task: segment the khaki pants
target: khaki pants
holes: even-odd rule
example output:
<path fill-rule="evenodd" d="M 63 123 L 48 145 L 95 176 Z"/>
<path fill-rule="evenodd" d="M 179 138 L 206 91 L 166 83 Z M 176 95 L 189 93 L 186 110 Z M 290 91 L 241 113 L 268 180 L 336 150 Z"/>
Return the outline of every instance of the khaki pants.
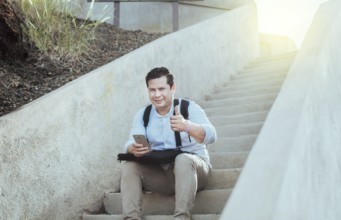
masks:
<path fill-rule="evenodd" d="M 168 195 L 175 194 L 175 202 L 174 219 L 189 220 L 190 218 L 190 212 L 194 205 L 195 198 L 197 190 L 201 190 L 206 186 L 211 173 L 211 165 L 197 155 L 185 154 L 181 154 L 176 157 L 175 163 L 169 166 L 166 170 L 158 165 L 150 165 L 133 162 L 124 162 L 122 169 L 121 187 L 122 199 L 123 215 L 125 220 L 141 220 L 141 214 L 142 187 L 152 191 Z"/>

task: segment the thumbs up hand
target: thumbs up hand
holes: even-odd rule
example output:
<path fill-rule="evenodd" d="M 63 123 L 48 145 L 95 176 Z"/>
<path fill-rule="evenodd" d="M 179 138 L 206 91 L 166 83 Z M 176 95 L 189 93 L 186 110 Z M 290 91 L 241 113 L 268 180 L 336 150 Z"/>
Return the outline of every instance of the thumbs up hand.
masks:
<path fill-rule="evenodd" d="M 179 131 L 177 132 L 185 131 L 187 126 L 186 121 L 182 115 L 181 114 L 179 110 L 179 106 L 177 104 L 174 109 L 175 113 L 176 114 L 170 117 L 170 121 L 171 127 L 173 131 Z"/>
<path fill-rule="evenodd" d="M 177 104 L 174 108 L 175 114 L 175 116 L 181 116 L 182 118 L 182 116 L 179 110 L 179 106 Z"/>

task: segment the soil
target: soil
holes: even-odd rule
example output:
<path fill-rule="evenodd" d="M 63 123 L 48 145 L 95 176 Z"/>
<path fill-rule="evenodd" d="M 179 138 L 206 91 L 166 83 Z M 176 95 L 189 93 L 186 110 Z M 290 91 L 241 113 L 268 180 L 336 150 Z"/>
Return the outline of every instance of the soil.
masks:
<path fill-rule="evenodd" d="M 24 60 L 18 60 L 12 61 L 0 59 L 0 117 L 11 112 L 28 103 L 52 91 L 77 78 L 130 52 L 166 34 L 160 33 L 148 33 L 141 31 L 129 31 L 104 23 L 99 26 L 96 30 L 96 39 L 91 44 L 90 49 L 90 53 L 82 55 L 79 61 L 75 62 L 58 62 L 50 59 L 42 54 L 37 48 L 33 47 L 28 49 L 28 57 Z"/>

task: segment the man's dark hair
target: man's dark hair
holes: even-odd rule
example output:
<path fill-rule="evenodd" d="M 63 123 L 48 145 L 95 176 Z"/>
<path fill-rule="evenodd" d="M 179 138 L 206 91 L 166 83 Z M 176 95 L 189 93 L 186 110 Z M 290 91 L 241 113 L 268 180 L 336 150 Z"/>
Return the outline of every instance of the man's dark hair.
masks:
<path fill-rule="evenodd" d="M 153 69 L 147 74 L 146 79 L 145 77 L 147 88 L 148 86 L 148 81 L 154 79 L 160 78 L 164 76 L 166 76 L 167 80 L 167 84 L 169 84 L 171 88 L 174 84 L 174 76 L 170 73 L 168 69 L 164 67 L 158 67 Z"/>

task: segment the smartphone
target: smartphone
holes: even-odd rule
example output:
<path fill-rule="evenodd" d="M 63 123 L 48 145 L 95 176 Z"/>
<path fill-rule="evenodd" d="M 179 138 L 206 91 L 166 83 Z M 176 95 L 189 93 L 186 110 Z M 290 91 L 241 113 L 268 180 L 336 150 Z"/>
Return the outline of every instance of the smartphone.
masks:
<path fill-rule="evenodd" d="M 150 149 L 151 148 L 148 141 L 144 135 L 138 134 L 137 135 L 133 135 L 135 142 L 139 144 L 143 144 L 143 146 L 146 146 Z"/>

